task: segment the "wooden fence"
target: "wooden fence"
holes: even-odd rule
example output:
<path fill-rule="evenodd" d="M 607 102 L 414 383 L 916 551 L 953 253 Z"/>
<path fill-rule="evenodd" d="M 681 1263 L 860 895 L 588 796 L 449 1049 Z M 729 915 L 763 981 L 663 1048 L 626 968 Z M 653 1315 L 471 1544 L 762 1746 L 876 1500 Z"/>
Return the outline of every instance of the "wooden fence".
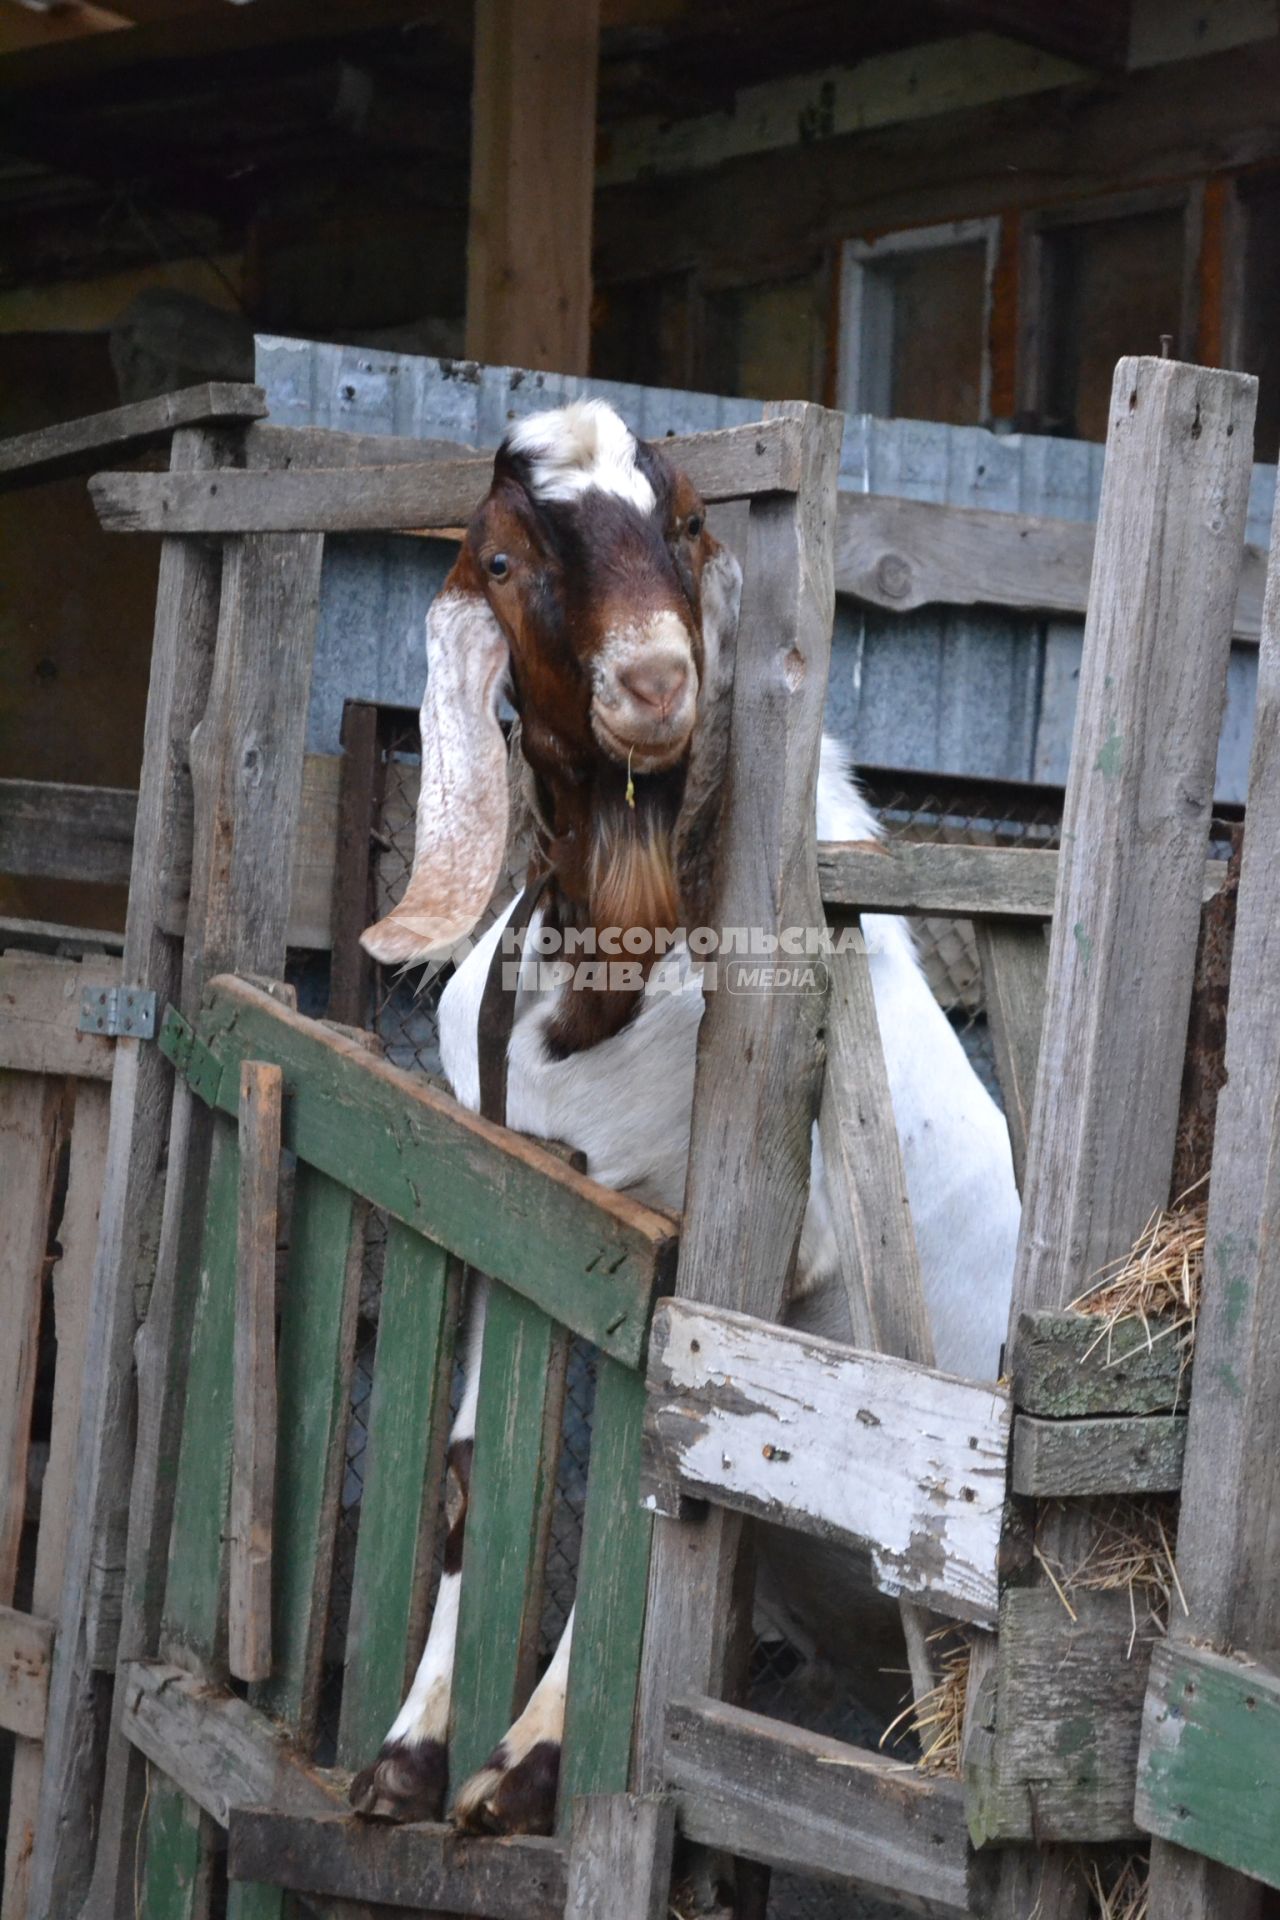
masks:
<path fill-rule="evenodd" d="M 385 1064 L 348 1033 L 299 1016 L 279 987 L 296 878 L 307 680 L 323 535 L 346 526 L 457 525 L 483 489 L 485 465 L 407 448 L 372 474 L 385 443 L 257 425 L 184 430 L 166 475 L 104 475 L 94 491 L 107 524 L 166 533 L 122 981 L 162 989 L 162 1044 L 119 1041 L 65 1577 L 56 1616 L 30 1914 L 208 1914 L 220 1826 L 229 1827 L 230 1913 L 279 1913 L 286 1898 L 485 1915 L 655 1916 L 665 1909 L 674 1828 L 738 1861 L 739 1911 L 761 1892 L 756 1862 L 884 1890 L 941 1913 L 1084 1920 L 1095 1850 L 1153 1836 L 1153 1920 L 1249 1915 L 1261 1883 L 1279 1884 L 1277 1608 L 1274 1363 L 1280 1308 L 1264 1283 L 1280 1067 L 1272 925 L 1280 924 L 1274 707 L 1280 636 L 1274 576 L 1261 620 L 1261 688 L 1194 1390 L 1160 1345 L 1111 1364 L 1068 1304 L 1168 1200 L 1197 933 L 1220 872 L 1206 863 L 1213 762 L 1240 573 L 1253 383 L 1165 362 L 1123 361 L 1117 376 L 1062 853 L 911 845 L 890 857 L 811 847 L 812 794 L 830 635 L 839 420 L 807 407 L 675 448 L 712 498 L 750 500 L 734 703 L 734 777 L 761 798 L 750 825 L 730 815 L 719 873 L 724 923 L 775 929 L 885 908 L 973 918 L 1024 1206 L 1005 1389 L 936 1374 L 864 953 L 835 957 L 830 996 L 711 995 L 700 1045 L 687 1202 L 678 1230 Z M 527 1692 L 566 1329 L 602 1352 L 558 1837 L 461 1842 L 443 1827 L 373 1828 L 344 1811 L 342 1778 L 313 1764 L 363 1210 L 391 1218 L 338 1742 L 339 1767 L 367 1757 L 395 1706 L 421 1631 L 444 1420 L 457 1260 L 494 1276 L 463 1587 L 454 1771 L 477 1764 Z M 917 1692 L 928 1686 L 930 1619 L 962 1620 L 974 1634 L 962 1780 L 932 1780 L 887 1757 L 786 1727 L 733 1705 L 744 1514 L 857 1546 L 902 1608 Z M 1189 1608 L 1151 1658 L 1122 1593 L 1059 1594 L 1050 1567 L 1090 1543 L 1102 1498 L 1167 1494 L 1186 1476 L 1178 1566 Z M 812 1113 L 818 1113 L 857 1345 L 838 1349 L 775 1326 L 800 1227 Z M 143 1273 L 148 1306 L 137 1344 L 137 1450 L 120 1431 Z M 268 1337 L 280 1210 L 291 1220 L 274 1367 Z M 291 1208 L 277 1186 L 282 1144 L 299 1162 Z"/>

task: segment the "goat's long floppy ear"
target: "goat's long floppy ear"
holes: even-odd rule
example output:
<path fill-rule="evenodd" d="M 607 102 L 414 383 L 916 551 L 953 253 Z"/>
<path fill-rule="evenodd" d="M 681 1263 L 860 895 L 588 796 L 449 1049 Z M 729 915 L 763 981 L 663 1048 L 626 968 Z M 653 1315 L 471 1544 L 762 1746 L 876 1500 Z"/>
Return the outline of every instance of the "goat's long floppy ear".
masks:
<path fill-rule="evenodd" d="M 421 711 L 422 771 L 412 872 L 403 898 L 391 912 L 362 935 L 362 945 L 378 962 L 394 964 L 444 957 L 473 928 L 488 903 L 499 876 L 507 836 L 508 798 L 505 743 L 496 712 L 499 687 L 508 656 L 507 644 L 496 619 L 479 592 L 445 583 L 427 618 L 427 684 Z"/>

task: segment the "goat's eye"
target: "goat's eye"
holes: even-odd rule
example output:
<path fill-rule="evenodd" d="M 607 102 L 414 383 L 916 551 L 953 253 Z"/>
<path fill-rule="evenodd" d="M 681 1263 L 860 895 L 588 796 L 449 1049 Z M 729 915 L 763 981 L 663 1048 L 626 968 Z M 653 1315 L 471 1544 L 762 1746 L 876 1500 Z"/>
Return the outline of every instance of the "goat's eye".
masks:
<path fill-rule="evenodd" d="M 507 577 L 510 569 L 510 563 L 508 557 L 503 553 L 492 554 L 487 563 L 490 576 L 496 580 L 501 580 Z"/>
<path fill-rule="evenodd" d="M 693 514 L 687 519 L 685 530 L 689 538 L 697 538 L 701 533 L 704 523 L 702 514 Z"/>

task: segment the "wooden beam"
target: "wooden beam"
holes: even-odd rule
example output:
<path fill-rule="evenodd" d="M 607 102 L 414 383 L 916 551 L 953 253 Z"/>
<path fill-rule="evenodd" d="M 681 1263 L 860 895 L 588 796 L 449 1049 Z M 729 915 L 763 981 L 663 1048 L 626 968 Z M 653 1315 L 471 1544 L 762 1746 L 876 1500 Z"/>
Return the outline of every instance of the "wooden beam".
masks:
<path fill-rule="evenodd" d="M 128 886 L 137 804 L 135 791 L 20 779 L 0 779 L 0 872 L 19 877 L 39 877 L 92 882 L 103 885 Z"/>
<path fill-rule="evenodd" d="M 627 1920 L 667 1920 L 675 1820 L 674 1807 L 666 1797 L 643 1797 L 621 1793 L 583 1795 L 573 1800 L 568 1869 L 568 1893 L 564 1920 L 598 1920 L 605 1912 L 627 1916 Z"/>
<path fill-rule="evenodd" d="M 120 963 L 111 957 L 79 962 L 16 951 L 0 955 L 0 1068 L 28 1073 L 109 1081 L 113 1073 L 116 1041 L 78 1029 L 82 993 L 86 987 L 113 987 L 119 983 Z"/>
<path fill-rule="evenodd" d="M 106 459 L 123 459 L 166 442 L 177 429 L 258 419 L 267 414 L 264 391 L 254 385 L 210 382 L 0 441 L 0 492 L 95 470 Z"/>
<path fill-rule="evenodd" d="M 1186 1429 L 1185 1416 L 1165 1414 L 1052 1421 L 1019 1413 L 1014 1422 L 1011 1490 L 1022 1496 L 1042 1499 L 1177 1491 L 1181 1486 Z"/>
<path fill-rule="evenodd" d="M 49 1663 L 53 1638 L 53 1622 L 7 1606 L 0 1606 L 0 1728 L 29 1740 L 39 1741 L 43 1736 L 47 1699 Z"/>
<path fill-rule="evenodd" d="M 1027 922 L 982 916 L 974 921 L 988 1025 L 1009 1133 L 1017 1184 L 1021 1193 L 1025 1182 L 1026 1154 L 1042 1036 L 1048 953 L 1043 927 Z"/>
<path fill-rule="evenodd" d="M 122 1665 L 117 1683 L 125 1690 L 121 1725 L 126 1738 L 211 1818 L 224 1828 L 237 1808 L 266 1804 L 285 1812 L 334 1813 L 344 1805 L 344 1781 L 312 1767 L 300 1758 L 279 1726 L 236 1695 L 218 1689 L 181 1668 L 156 1661 L 133 1661 Z"/>
<path fill-rule="evenodd" d="M 1275 1654 L 1257 1659 L 1171 1641 L 1153 1652 L 1138 1771 L 1136 1808 L 1139 1827 L 1174 1844 L 1180 1853 L 1203 1855 L 1273 1887 L 1280 1887 L 1280 1670 Z M 1233 1914 L 1245 1911 L 1258 1892 L 1235 1879 Z M 1154 1920 L 1172 1920 L 1173 1907 L 1152 1908 Z"/>
<path fill-rule="evenodd" d="M 937 1916 L 978 1914 L 987 1868 L 970 1850 L 961 1789 L 956 1782 L 924 1777 L 911 1765 L 705 1698 L 687 1697 L 674 1701 L 667 1709 L 664 1768 L 682 1833 L 692 1839 L 789 1870 L 881 1890 L 891 1899 L 906 1897 Z"/>
<path fill-rule="evenodd" d="M 360 1818 L 245 1808 L 231 1814 L 228 1869 L 230 1879 L 287 1887 L 299 1892 L 384 1906 L 495 1920 L 562 1920 L 567 1892 L 566 1856 L 558 1842 L 540 1838 L 467 1838 L 448 1825 L 397 1825 Z"/>
<path fill-rule="evenodd" d="M 349 468 L 219 472 L 215 474 L 99 473 L 89 484 L 104 529 L 115 532 L 206 533 L 382 531 L 457 527 L 467 522 L 488 491 L 494 469 L 491 457 L 399 463 L 353 471 Z M 664 441 L 663 448 L 711 502 L 796 490 L 799 477 L 797 423 L 784 418 Z"/>
<path fill-rule="evenodd" d="M 997 1606 L 996 1562 L 1004 1500 L 1010 1417 L 1008 1398 L 998 1387 L 968 1383 L 889 1355 L 858 1351 L 742 1315 L 666 1300 L 654 1314 L 644 1432 L 646 1503 L 668 1513 L 673 1488 L 854 1548 L 869 1558 L 872 1583 L 885 1593 L 906 1595 L 957 1617 L 993 1623 Z"/>
<path fill-rule="evenodd" d="M 1125 1318 L 1108 1331 L 1104 1321 L 1076 1313 L 1047 1310 L 1020 1316 L 1012 1343 L 1013 1401 L 1019 1411 L 1059 1419 L 1163 1413 L 1185 1406 L 1187 1387 L 1185 1356 L 1170 1322 Z"/>
<path fill-rule="evenodd" d="M 989 27 L 1039 49 L 1096 68 L 1123 71 L 1128 51 L 1128 5 L 1109 0 L 941 0 L 944 10 L 974 25 Z"/>
<path fill-rule="evenodd" d="M 419 1076 L 393 1067 L 338 1032 L 301 1017 L 243 980 L 227 977 L 211 983 L 196 1034 L 166 1022 L 161 1045 L 205 1100 L 232 1115 L 238 1111 L 240 1062 L 248 1057 L 280 1065 L 288 1092 L 283 1135 L 285 1147 L 481 1270 L 503 1281 L 625 1363 L 636 1367 L 643 1358 L 651 1299 L 670 1279 L 677 1250 L 672 1219 L 595 1183 L 526 1139 L 470 1113 Z"/>
<path fill-rule="evenodd" d="M 467 356 L 485 363 L 584 375 L 588 370 L 600 0 L 479 0 L 475 8 L 466 341 Z"/>
<path fill-rule="evenodd" d="M 1002 606 L 1018 610 L 1084 615 L 1087 610 L 1095 540 L 1095 524 L 842 491 L 839 503 L 836 570 L 837 588 L 883 610 L 905 612 L 930 604 Z M 1260 635 L 1267 550 L 1246 544 L 1233 625 L 1236 639 L 1255 642 Z"/>
<path fill-rule="evenodd" d="M 272 1557 L 277 1425 L 275 1336 L 279 1169 L 280 1165 L 283 1079 L 279 1066 L 247 1059 L 240 1064 L 240 1140 L 238 1239 L 235 1312 L 233 1427 L 229 1533 L 228 1665 L 233 1676 L 248 1681 L 267 1680 L 272 1670 Z"/>

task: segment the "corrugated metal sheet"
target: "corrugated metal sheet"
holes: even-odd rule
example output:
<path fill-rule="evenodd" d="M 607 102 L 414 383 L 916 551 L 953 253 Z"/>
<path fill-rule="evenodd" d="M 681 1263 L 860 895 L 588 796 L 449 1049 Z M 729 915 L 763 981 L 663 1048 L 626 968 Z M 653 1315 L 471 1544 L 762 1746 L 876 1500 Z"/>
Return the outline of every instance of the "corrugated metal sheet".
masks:
<path fill-rule="evenodd" d="M 867 610 L 842 597 L 838 606 L 829 703 L 829 722 L 861 761 L 1010 778 L 1064 779 L 1073 721 L 1082 622 L 968 609 L 928 608 L 905 616 Z M 607 398 L 646 439 L 737 424 L 759 417 L 758 402 L 268 337 L 257 341 L 258 372 L 276 422 L 382 434 L 450 438 L 483 447 L 496 446 L 512 419 L 589 394 Z M 848 490 L 1076 520 L 1096 518 L 1104 450 L 1095 444 L 861 415 L 847 418 L 840 481 Z M 451 558 L 443 542 L 350 538 L 328 542 L 311 718 L 311 745 L 334 752 L 345 696 L 417 701 L 421 691 L 423 618 Z M 1256 649 L 1237 646 L 1232 659 L 1218 781 L 1220 798 L 1244 798 L 1256 678 Z M 1255 467 L 1247 538 L 1266 545 L 1275 495 L 1275 468 Z"/>

